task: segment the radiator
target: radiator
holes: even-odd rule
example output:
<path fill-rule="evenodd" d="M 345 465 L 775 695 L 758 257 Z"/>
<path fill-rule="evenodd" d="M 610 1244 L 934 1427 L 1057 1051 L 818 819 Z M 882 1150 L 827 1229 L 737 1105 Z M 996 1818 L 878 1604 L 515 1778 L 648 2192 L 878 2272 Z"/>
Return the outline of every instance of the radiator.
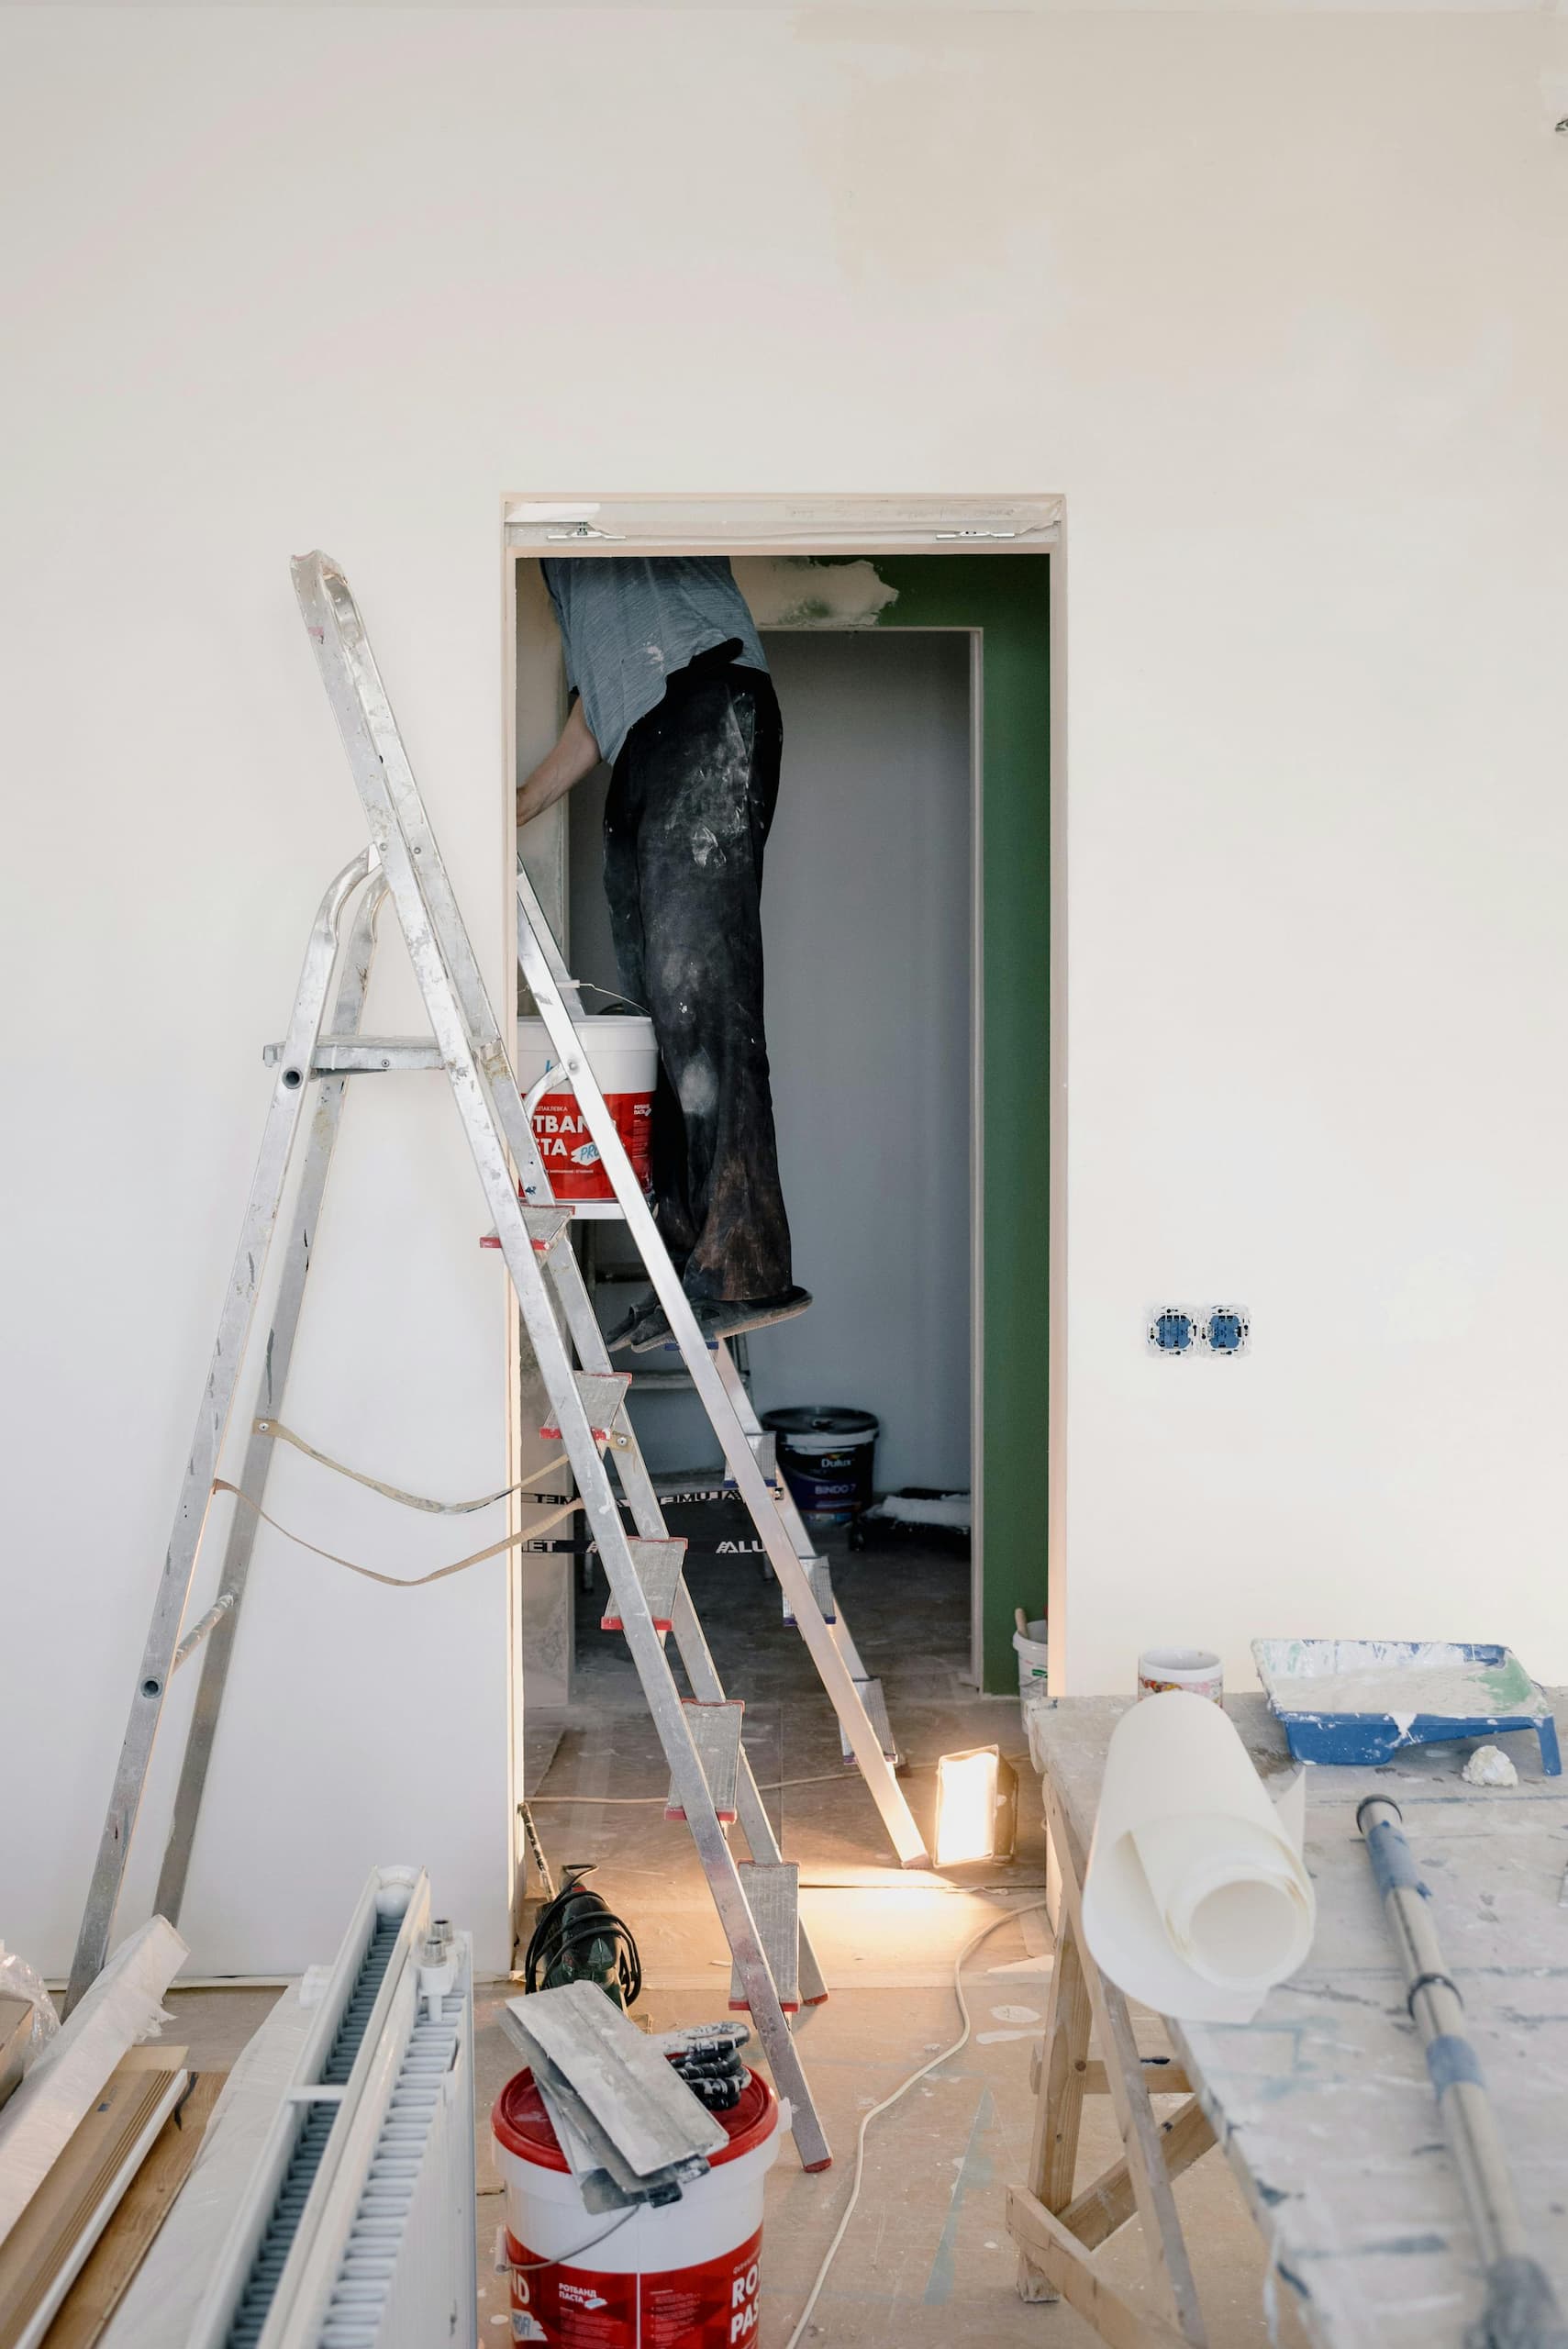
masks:
<path fill-rule="evenodd" d="M 244 2155 L 241 2183 L 205 2221 L 193 2210 L 187 2256 L 202 2257 L 199 2229 L 222 2228 L 192 2322 L 150 2332 L 162 2349 L 477 2349 L 472 1952 L 466 1936 L 442 1936 L 432 1924 L 428 1880 L 413 1869 L 379 1869 L 367 1886 L 336 1963 L 325 1975 L 307 2028 L 254 2154 Z M 212 2153 L 220 2159 L 221 2110 L 214 2115 Z M 177 2231 L 178 2202 L 164 2232 Z"/>
<path fill-rule="evenodd" d="M 338 2260 L 324 2315 L 297 2339 L 311 2349 L 440 2349 L 475 2343 L 477 2298 L 475 2240 L 473 2001 L 465 1952 L 462 1982 L 440 1998 L 434 2014 L 421 2009 L 407 2037 L 393 2089 L 361 2177 L 352 2217 L 336 2242 Z"/>

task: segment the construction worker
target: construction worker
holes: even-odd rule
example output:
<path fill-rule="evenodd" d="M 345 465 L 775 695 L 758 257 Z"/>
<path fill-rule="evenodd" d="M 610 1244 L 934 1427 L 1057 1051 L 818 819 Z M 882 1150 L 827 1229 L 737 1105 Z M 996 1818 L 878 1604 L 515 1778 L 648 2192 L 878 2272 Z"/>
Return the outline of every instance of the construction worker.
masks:
<path fill-rule="evenodd" d="M 605 877 L 621 987 L 629 1001 L 651 1014 L 660 1061 L 651 1150 L 656 1220 L 706 1338 L 720 1340 L 796 1316 L 812 1301 L 793 1281 L 789 1229 L 781 1190 L 764 1029 L 761 891 L 763 854 L 779 789 L 783 725 L 753 619 L 724 558 L 593 558 L 545 560 L 541 566 L 561 629 L 572 707 L 559 742 L 517 789 L 518 825 L 541 813 L 606 760 L 613 769 L 605 816 Z M 643 1352 L 671 1341 L 668 1322 L 655 1300 L 610 1333 L 610 1345 Z"/>

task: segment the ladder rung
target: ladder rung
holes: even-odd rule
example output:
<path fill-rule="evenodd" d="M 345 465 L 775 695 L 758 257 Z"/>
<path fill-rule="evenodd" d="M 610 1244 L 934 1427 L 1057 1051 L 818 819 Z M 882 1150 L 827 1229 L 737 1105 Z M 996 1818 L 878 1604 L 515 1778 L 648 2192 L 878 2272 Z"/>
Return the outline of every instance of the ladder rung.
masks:
<path fill-rule="evenodd" d="M 813 1555 L 802 1559 L 818 1609 L 825 1621 L 830 1623 L 837 1620 L 835 1603 L 831 1585 L 829 1561 L 824 1557 Z M 783 1620 L 787 1627 L 795 1627 L 795 1620 L 789 1596 L 785 1593 L 783 1599 Z"/>
<path fill-rule="evenodd" d="M 900 1757 L 889 1718 L 885 1698 L 880 1679 L 875 1677 L 857 1678 L 854 1684 L 872 1726 L 890 1764 L 896 1769 Z M 840 1730 L 841 1751 L 844 1760 L 852 1765 L 855 1759 L 848 1736 Z"/>
<path fill-rule="evenodd" d="M 802 2001 L 799 1976 L 799 1918 L 798 1864 L 738 1863 L 738 1871 L 776 1990 L 780 2006 L 785 2013 L 798 2011 Z M 732 1965 L 728 2005 L 733 2011 L 750 2009 L 739 1968 Z"/>
<path fill-rule="evenodd" d="M 441 1069 L 443 1063 L 439 1048 L 432 1038 L 378 1038 L 358 1035 L 341 1038 L 320 1036 L 311 1057 L 310 1074 L 316 1077 L 335 1074 L 380 1074 L 395 1071 Z M 282 1041 L 263 1046 L 263 1063 L 270 1066 L 282 1064 L 287 1045 Z"/>
<path fill-rule="evenodd" d="M 610 1442 L 630 1383 L 630 1373 L 593 1373 L 578 1371 L 573 1375 L 596 1444 Z M 540 1430 L 541 1437 L 559 1441 L 562 1432 L 558 1423 L 545 1423 Z"/>
<path fill-rule="evenodd" d="M 683 1698 L 683 1709 L 711 1797 L 716 1814 L 722 1824 L 732 1824 L 737 1817 L 736 1798 L 744 1700 L 705 1703 Z M 666 1803 L 665 1819 L 679 1821 L 687 1817 L 673 1783 Z"/>
<path fill-rule="evenodd" d="M 172 1673 L 178 1670 L 200 1646 L 234 1606 L 234 1595 L 229 1592 L 222 1595 L 181 1640 L 175 1651 L 171 1668 Z"/>
<path fill-rule="evenodd" d="M 673 1629 L 673 1611 L 687 1544 L 684 1539 L 630 1539 L 628 1544 L 656 1631 L 665 1632 Z M 601 1628 L 607 1631 L 621 1631 L 625 1627 L 612 1594 L 607 1611 L 601 1619 Z"/>

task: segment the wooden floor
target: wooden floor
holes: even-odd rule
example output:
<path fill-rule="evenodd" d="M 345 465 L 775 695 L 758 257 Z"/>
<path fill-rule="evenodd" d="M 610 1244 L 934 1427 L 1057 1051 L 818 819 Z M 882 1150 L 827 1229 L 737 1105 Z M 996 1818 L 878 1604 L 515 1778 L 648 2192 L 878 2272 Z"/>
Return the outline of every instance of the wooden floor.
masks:
<path fill-rule="evenodd" d="M 964 1890 L 894 1867 L 873 1804 L 854 1776 L 839 1776 L 837 1730 L 798 1638 L 781 1626 L 777 1593 L 747 1560 L 693 1560 L 695 1595 L 726 1683 L 747 1699 L 746 1737 L 759 1781 L 828 1776 L 771 1798 L 785 1857 L 802 1862 L 803 1909 L 833 1993 L 802 2025 L 802 2054 L 836 2153 L 828 2173 L 806 2176 L 788 2140 L 768 2183 L 760 2349 L 784 2349 L 849 2193 L 859 2117 L 959 2032 L 951 1979 L 955 1955 L 984 1923 L 1003 1920 L 964 1972 L 975 2034 L 962 2054 L 872 2127 L 862 2196 L 806 2338 L 839 2349 L 948 2349 L 953 2343 L 1088 2349 L 1095 2338 L 1070 2310 L 1020 2303 L 1002 2212 L 1005 2185 L 1024 2176 L 1032 2112 L 1027 2065 L 1049 1986 L 1050 1940 L 1043 1916 L 1043 1837 L 1038 1786 L 1022 1765 L 1018 1858 Z M 596 1632 L 597 1608 L 584 1609 L 580 1702 L 560 1735 L 529 1741 L 548 1759 L 535 1815 L 551 1861 L 597 1860 L 596 1886 L 638 1934 L 647 1984 L 640 2009 L 657 2029 L 725 2012 L 728 1961 L 685 1830 L 662 1820 L 662 1793 L 641 1805 L 608 1800 L 662 1787 L 658 1752 L 622 1642 Z M 915 1772 L 906 1783 L 916 1814 L 929 1826 L 938 1755 L 993 1740 L 1009 1755 L 1026 1754 L 1016 1701 L 979 1698 L 959 1677 L 967 1657 L 967 1563 L 950 1553 L 897 1549 L 844 1560 L 834 1572 L 870 1669 L 884 1675 L 893 1717 Z M 1213 2349 L 1265 2349 L 1262 2261 L 1251 2223 L 1221 2160 L 1210 2156 L 1176 2188 L 1195 2247 Z M 480 2343 L 506 2341 L 506 2287 L 490 2264 L 504 2204 L 490 2155 L 489 2107 L 515 2064 L 494 2017 L 512 1985 L 483 1985 L 478 2001 Z M 228 2064 L 267 2007 L 267 1993 L 172 1994 L 192 2063 Z M 1141 2248 L 1131 2229 L 1113 2246 L 1114 2272 L 1134 2296 L 1141 2292 Z M 1095 2112 L 1084 2131 L 1084 2175 L 1112 2158 L 1110 2119 Z"/>

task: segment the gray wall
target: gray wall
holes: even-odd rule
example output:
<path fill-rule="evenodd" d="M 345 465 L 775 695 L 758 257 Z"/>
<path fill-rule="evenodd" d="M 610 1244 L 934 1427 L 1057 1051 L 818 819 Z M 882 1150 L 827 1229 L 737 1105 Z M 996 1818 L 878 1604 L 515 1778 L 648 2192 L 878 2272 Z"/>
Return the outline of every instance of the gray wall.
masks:
<path fill-rule="evenodd" d="M 784 772 L 766 871 L 767 1014 L 784 1182 L 794 1237 L 795 1275 L 817 1300 L 807 1316 L 751 1341 L 758 1405 L 843 1401 L 875 1410 L 884 1425 L 876 1463 L 880 1486 L 969 1484 L 969 1169 L 970 873 L 969 640 L 962 634 L 790 632 L 765 639 L 784 718 Z M 572 796 L 571 959 L 577 975 L 615 985 L 600 877 L 599 829 L 606 777 L 601 773 Z M 714 1455 L 705 1423 L 685 1398 L 647 1397 L 637 1410 L 643 1439 L 656 1464 L 697 1464 Z"/>

